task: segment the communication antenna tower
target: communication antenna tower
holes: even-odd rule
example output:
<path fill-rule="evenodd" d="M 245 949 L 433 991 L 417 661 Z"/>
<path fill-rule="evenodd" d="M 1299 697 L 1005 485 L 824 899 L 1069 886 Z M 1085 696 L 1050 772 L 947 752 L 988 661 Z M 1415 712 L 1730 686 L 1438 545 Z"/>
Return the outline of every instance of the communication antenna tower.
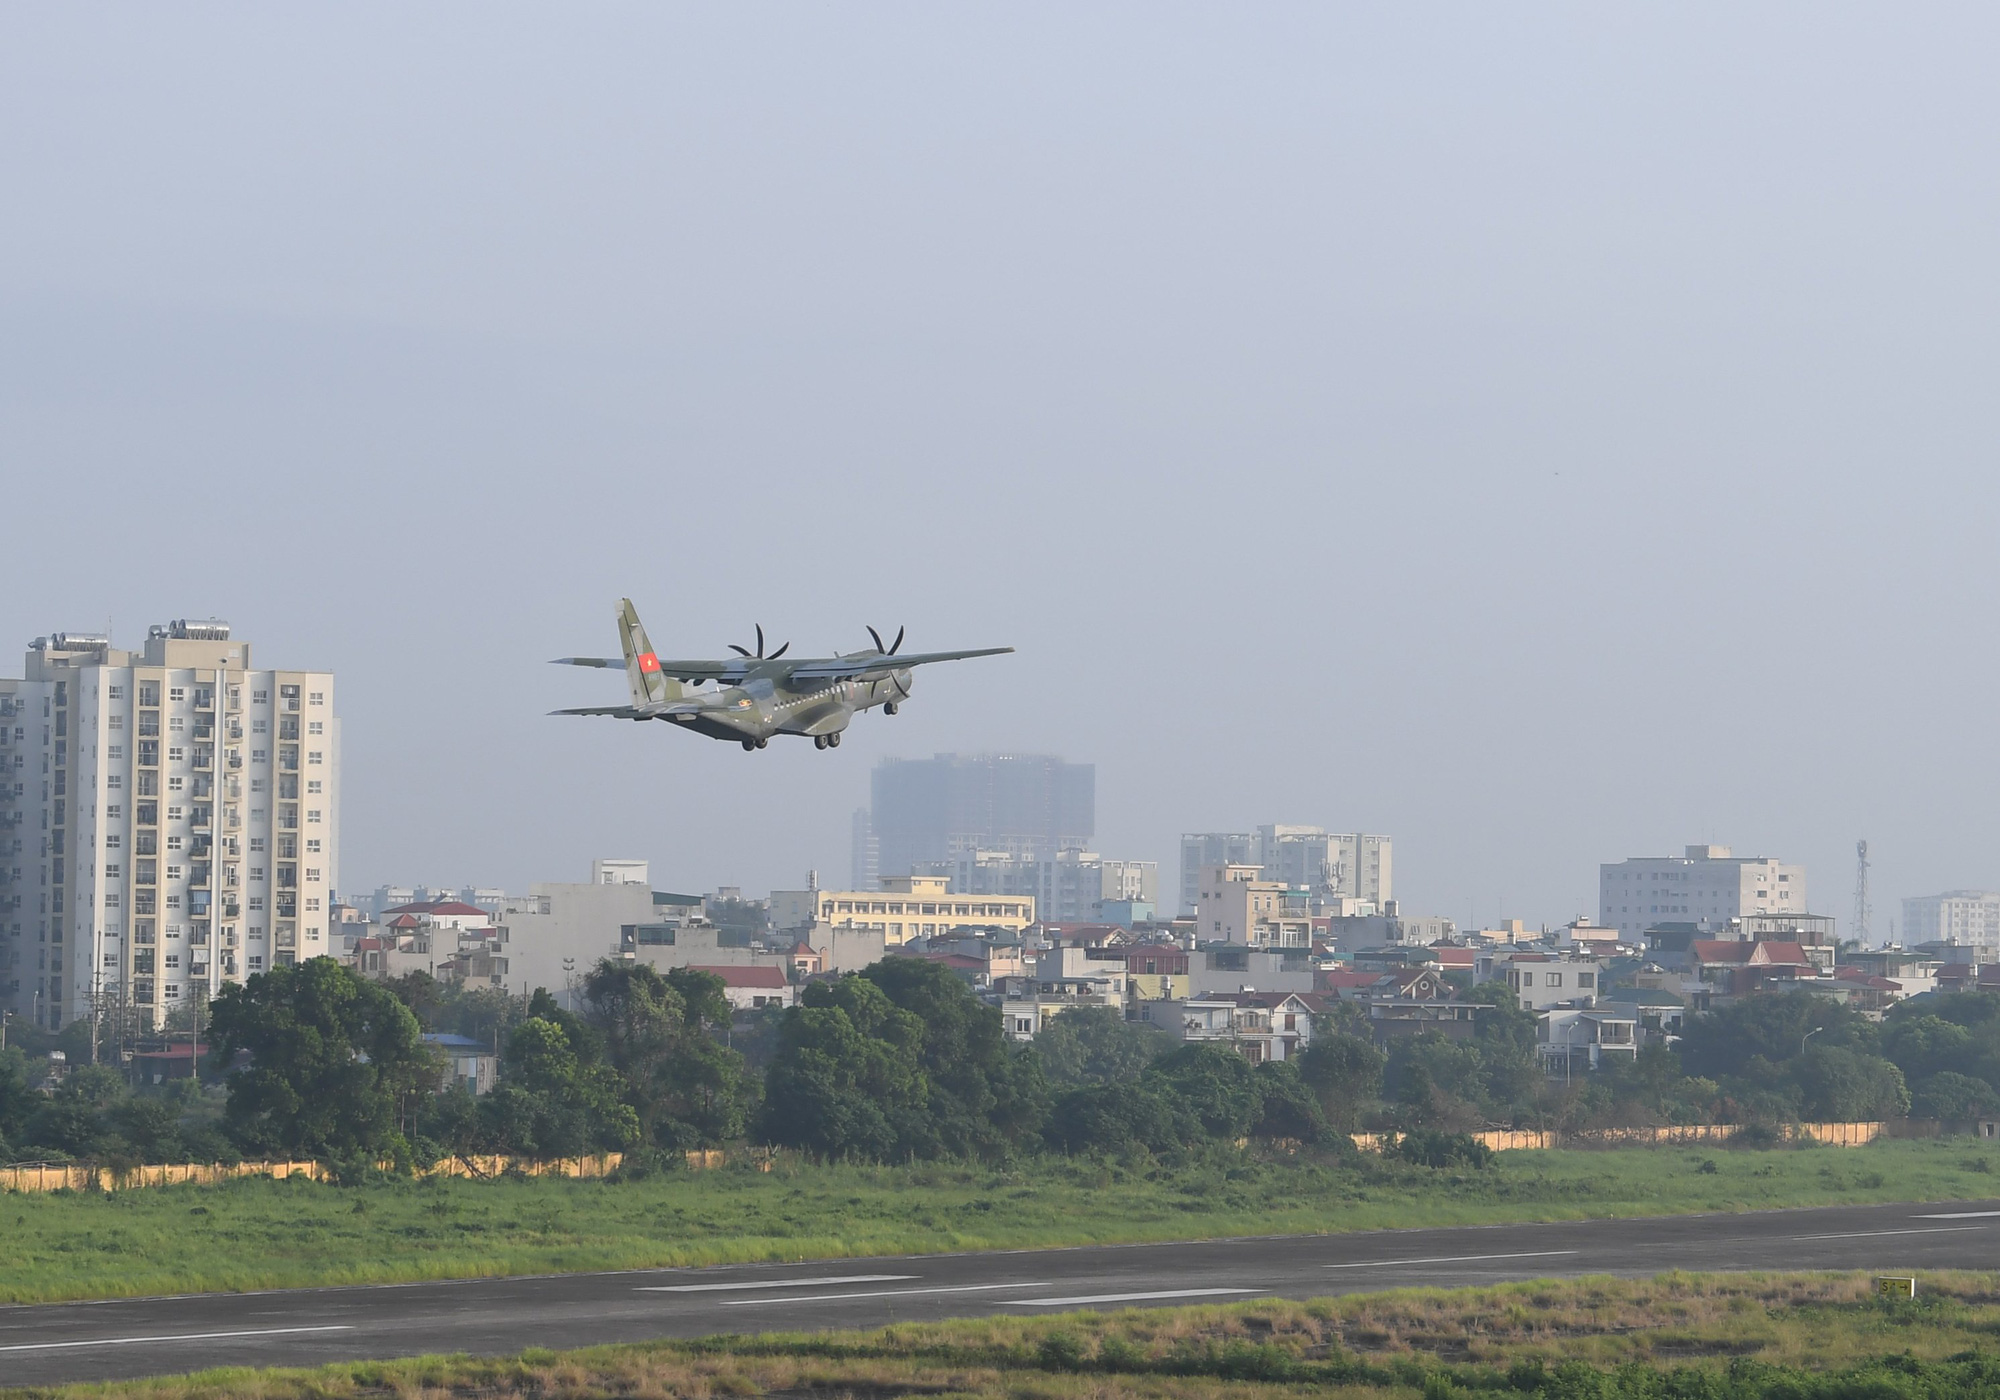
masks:
<path fill-rule="evenodd" d="M 1870 916 L 1871 912 L 1868 894 L 1868 877 L 1870 865 L 1867 840 L 1863 839 L 1856 843 L 1857 863 L 1852 930 L 1852 936 L 1858 947 L 1868 946 Z"/>

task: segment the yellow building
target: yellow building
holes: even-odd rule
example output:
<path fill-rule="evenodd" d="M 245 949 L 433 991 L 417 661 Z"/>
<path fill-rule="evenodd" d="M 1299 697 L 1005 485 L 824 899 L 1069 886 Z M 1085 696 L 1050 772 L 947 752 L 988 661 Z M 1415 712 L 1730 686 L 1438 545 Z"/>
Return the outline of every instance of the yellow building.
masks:
<path fill-rule="evenodd" d="M 882 876 L 882 891 L 819 892 L 818 921 L 839 927 L 870 928 L 882 931 L 888 946 L 898 946 L 912 938 L 975 934 L 988 929 L 1020 934 L 1035 922 L 1035 901 L 1029 897 L 972 897 L 951 895 L 946 876 Z"/>

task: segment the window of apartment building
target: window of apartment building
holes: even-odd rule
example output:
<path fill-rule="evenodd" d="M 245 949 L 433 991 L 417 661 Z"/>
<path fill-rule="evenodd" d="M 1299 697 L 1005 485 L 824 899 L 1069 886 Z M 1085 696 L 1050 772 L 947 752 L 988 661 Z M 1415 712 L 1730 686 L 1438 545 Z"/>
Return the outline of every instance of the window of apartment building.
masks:
<path fill-rule="evenodd" d="M 321 822 L 322 816 L 320 809 L 308 809 L 306 815 L 306 819 L 309 824 L 317 824 Z"/>
<path fill-rule="evenodd" d="M 167 809 L 167 816 L 169 821 L 181 821 L 184 817 L 184 808 L 180 806 L 169 806 Z"/>
<path fill-rule="evenodd" d="M 309 838 L 306 843 L 306 849 L 309 854 L 315 854 L 320 852 L 322 847 L 321 841 L 317 838 Z"/>
<path fill-rule="evenodd" d="M 319 765 L 323 763 L 323 755 L 322 751 L 308 751 L 307 760 L 308 765 Z"/>
<path fill-rule="evenodd" d="M 324 728 L 323 722 L 315 720 L 309 723 L 308 732 L 310 736 L 319 736 L 323 734 Z"/>
<path fill-rule="evenodd" d="M 171 687 L 169 691 L 169 701 L 178 702 L 185 700 L 185 689 L 182 687 Z"/>
<path fill-rule="evenodd" d="M 183 762 L 185 757 L 185 749 L 180 746 L 170 746 L 168 750 L 168 761 L 175 763 Z"/>
<path fill-rule="evenodd" d="M 324 692 L 311 692 L 309 696 L 309 703 L 314 706 L 320 706 L 324 704 Z"/>
<path fill-rule="evenodd" d="M 117 804 L 109 804 L 106 808 L 106 821 L 118 821 L 122 815 L 122 808 Z M 120 838 L 116 833 L 106 837 L 106 845 L 115 847 L 119 844 Z"/>
<path fill-rule="evenodd" d="M 261 852 L 265 850 L 265 838 L 253 836 L 250 840 L 250 849 L 253 853 L 257 852 Z"/>
<path fill-rule="evenodd" d="M 115 863 L 107 863 L 104 868 L 105 876 L 107 880 L 115 880 L 120 878 L 121 874 L 121 869 L 119 865 Z"/>
<path fill-rule="evenodd" d="M 185 776 L 170 776 L 167 785 L 169 792 L 180 792 L 185 790 Z"/>

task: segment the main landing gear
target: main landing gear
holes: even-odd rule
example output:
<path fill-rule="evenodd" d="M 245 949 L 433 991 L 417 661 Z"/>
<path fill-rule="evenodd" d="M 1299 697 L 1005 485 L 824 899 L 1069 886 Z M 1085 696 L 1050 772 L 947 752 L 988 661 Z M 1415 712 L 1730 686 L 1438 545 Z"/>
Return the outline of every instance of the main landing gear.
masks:
<path fill-rule="evenodd" d="M 899 705 L 895 702 L 887 702 L 884 706 L 884 714 L 893 716 L 898 713 Z"/>
<path fill-rule="evenodd" d="M 815 747 L 822 750 L 830 748 L 838 747 L 841 741 L 841 735 L 838 731 L 829 734 L 814 736 Z"/>
<path fill-rule="evenodd" d="M 761 738 L 746 738 L 741 741 L 743 749 L 747 751 L 766 748 L 769 739 Z"/>

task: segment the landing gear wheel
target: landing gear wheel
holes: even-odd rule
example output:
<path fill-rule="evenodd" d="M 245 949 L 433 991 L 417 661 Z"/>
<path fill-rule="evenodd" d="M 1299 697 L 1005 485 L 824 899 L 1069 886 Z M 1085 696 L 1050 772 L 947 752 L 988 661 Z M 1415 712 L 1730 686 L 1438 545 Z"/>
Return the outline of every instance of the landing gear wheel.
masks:
<path fill-rule="evenodd" d="M 768 746 L 768 738 L 760 738 L 754 740 L 754 748 L 762 749 Z"/>
<path fill-rule="evenodd" d="M 819 736 L 814 736 L 814 742 L 816 749 L 824 750 L 830 745 L 827 736 L 821 735 Z"/>
<path fill-rule="evenodd" d="M 742 747 L 745 751 L 751 751 L 760 746 L 756 740 L 746 738 L 741 741 Z"/>
<path fill-rule="evenodd" d="M 884 713 L 892 716 L 898 713 L 899 707 L 898 702 L 889 702 L 884 705 Z"/>
<path fill-rule="evenodd" d="M 841 741 L 841 734 L 837 731 L 826 736 L 826 743 L 828 747 L 838 747 Z"/>

